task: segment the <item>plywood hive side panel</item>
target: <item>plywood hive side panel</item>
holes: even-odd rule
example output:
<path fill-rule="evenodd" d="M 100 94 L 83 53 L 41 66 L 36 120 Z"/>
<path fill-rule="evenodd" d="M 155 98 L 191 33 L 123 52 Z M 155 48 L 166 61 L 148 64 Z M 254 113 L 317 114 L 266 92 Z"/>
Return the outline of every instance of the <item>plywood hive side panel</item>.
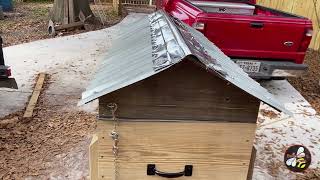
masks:
<path fill-rule="evenodd" d="M 155 164 L 161 170 L 171 172 L 178 172 L 183 170 L 184 165 L 190 164 L 194 166 L 194 175 L 188 179 L 206 180 L 211 179 L 220 180 L 236 178 L 239 179 L 246 179 L 250 161 L 255 129 L 255 124 L 247 123 L 224 123 L 202 122 L 129 122 L 120 120 L 118 131 L 120 135 L 119 142 L 119 154 L 118 158 L 119 172 L 119 180 L 125 180 L 129 179 L 136 180 L 161 179 L 160 177 L 146 176 L 146 168 L 148 163 Z M 98 149 L 97 153 L 98 161 L 98 179 L 112 179 L 114 171 L 112 148 L 112 141 L 109 134 L 113 127 L 113 122 L 109 121 L 98 121 Z M 185 177 L 177 179 L 187 179 Z"/>
<path fill-rule="evenodd" d="M 122 118 L 141 119 L 167 119 L 171 120 L 178 119 L 217 120 L 217 121 L 250 122 L 255 123 L 257 117 L 260 101 L 247 93 L 207 71 L 193 62 L 186 60 L 156 75 L 106 95 L 99 99 L 99 113 L 100 117 L 109 117 L 111 116 L 108 104 L 113 102 L 118 104 L 117 116 Z"/>

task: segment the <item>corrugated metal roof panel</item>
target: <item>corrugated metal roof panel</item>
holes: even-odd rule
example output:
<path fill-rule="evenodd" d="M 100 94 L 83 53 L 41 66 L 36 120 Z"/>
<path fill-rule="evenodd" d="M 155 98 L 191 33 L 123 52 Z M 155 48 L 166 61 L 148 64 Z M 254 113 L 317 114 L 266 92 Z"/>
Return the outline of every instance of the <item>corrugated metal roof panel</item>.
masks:
<path fill-rule="evenodd" d="M 157 17 L 150 16 L 142 19 L 131 26 L 121 30 L 119 34 L 119 38 L 115 40 L 109 53 L 98 69 L 96 74 L 87 89 L 82 95 L 82 99 L 78 104 L 83 104 L 91 101 L 99 97 L 149 77 L 165 69 L 182 60 L 185 56 L 184 51 L 178 43 L 177 37 L 175 37 L 175 34 L 171 29 L 162 13 L 161 16 Z M 150 24 L 154 20 L 155 20 L 153 26 L 156 29 L 152 30 Z"/>
<path fill-rule="evenodd" d="M 292 115 L 292 113 L 285 108 L 282 103 L 275 99 L 273 95 L 271 94 L 257 82 L 255 81 L 227 56 L 216 46 L 206 38 L 203 34 L 178 20 L 175 19 L 176 24 L 182 34 L 183 38 L 190 49 L 192 54 L 196 56 L 202 63 L 206 65 L 208 69 L 211 69 L 223 78 L 252 95 L 269 105 L 280 111 L 282 111 L 288 114 Z"/>
<path fill-rule="evenodd" d="M 78 104 L 83 104 L 91 101 L 111 92 L 139 81 L 158 73 L 167 68 L 181 61 L 191 55 L 196 57 L 200 62 L 206 66 L 206 69 L 211 70 L 219 76 L 273 107 L 290 115 L 292 114 L 265 89 L 258 83 L 252 79 L 228 57 L 218 48 L 199 32 L 180 21 L 176 19 L 172 19 L 164 12 L 158 11 L 143 19 L 122 31 L 120 38 L 116 40 L 108 56 L 102 63 L 90 85 L 82 95 L 82 99 Z"/>
<path fill-rule="evenodd" d="M 115 42 L 106 58 L 101 64 L 95 76 L 86 91 L 82 94 L 82 99 L 80 103 L 85 103 L 93 100 L 103 95 L 141 80 L 154 74 L 152 59 L 152 52 L 150 32 L 149 19 L 144 18 L 133 26 L 124 30 L 120 34 L 120 38 L 114 41 Z"/>

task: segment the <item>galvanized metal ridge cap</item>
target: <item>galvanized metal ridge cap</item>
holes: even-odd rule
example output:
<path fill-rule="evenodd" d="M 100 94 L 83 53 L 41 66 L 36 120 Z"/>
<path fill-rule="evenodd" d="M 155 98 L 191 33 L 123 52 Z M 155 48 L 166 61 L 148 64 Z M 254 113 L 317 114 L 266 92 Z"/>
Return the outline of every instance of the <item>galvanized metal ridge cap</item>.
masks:
<path fill-rule="evenodd" d="M 183 37 L 176 28 L 174 24 L 170 21 L 170 17 L 167 16 L 165 12 L 161 11 L 157 11 L 149 16 L 150 30 L 151 35 L 152 55 L 153 59 L 152 61 L 154 66 L 153 69 L 157 72 L 162 69 L 169 67 L 183 60 L 186 56 L 189 51 L 188 47 L 186 45 L 183 41 Z"/>
<path fill-rule="evenodd" d="M 167 21 L 169 26 L 173 33 L 173 34 L 175 37 L 177 41 L 177 42 L 183 51 L 184 51 L 185 55 L 185 56 L 190 55 L 191 55 L 191 52 L 185 41 L 182 36 L 181 32 L 178 29 L 175 24 L 171 19 L 173 17 L 168 16 L 163 10 L 160 10 L 154 13 L 160 12 L 158 13 L 160 13 L 164 16 Z"/>
<path fill-rule="evenodd" d="M 201 33 L 197 31 L 178 19 L 173 19 L 176 25 L 177 30 L 178 29 L 190 51 L 190 55 L 196 56 L 199 62 L 200 62 L 205 65 L 207 69 L 210 69 L 220 75 L 225 76 L 227 75 L 227 72 L 223 70 L 222 66 L 221 65 L 214 56 L 210 55 L 210 50 L 216 51 L 215 47 L 211 41 L 210 44 L 212 45 L 209 49 L 205 47 L 205 42 L 200 40 L 204 40 L 208 41 L 206 37 Z M 225 55 L 221 52 L 224 56 L 223 58 L 230 58 Z M 201 39 L 196 36 L 203 36 L 202 39 Z M 216 53 L 220 53 L 219 52 L 215 52 L 215 55 L 217 55 Z"/>

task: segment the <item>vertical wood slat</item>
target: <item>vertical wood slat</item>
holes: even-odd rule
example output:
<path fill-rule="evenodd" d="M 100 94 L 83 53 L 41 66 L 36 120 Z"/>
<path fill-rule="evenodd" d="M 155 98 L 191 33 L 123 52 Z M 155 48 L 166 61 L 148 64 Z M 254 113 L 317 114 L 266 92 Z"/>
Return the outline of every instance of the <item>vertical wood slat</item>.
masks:
<path fill-rule="evenodd" d="M 304 0 L 302 4 L 302 0 L 257 0 L 257 3 L 261 5 L 281 10 L 291 13 L 299 15 L 310 18 L 313 21 L 314 33 L 312 41 L 309 47 L 313 49 L 318 50 L 320 49 L 320 26 L 319 22 L 320 20 L 318 19 L 320 16 L 320 0 L 316 0 L 316 6 L 314 5 L 314 1 L 312 0 Z"/>
<path fill-rule="evenodd" d="M 313 17 L 314 27 L 317 27 L 315 28 L 316 32 L 315 37 L 316 37 L 315 40 L 316 38 L 314 46 L 315 48 L 316 46 L 319 51 L 320 47 L 320 0 L 317 0 L 316 7 L 317 8 L 314 12 Z"/>
<path fill-rule="evenodd" d="M 285 11 L 290 12 L 292 12 L 293 7 L 294 3 L 294 0 L 282 0 L 282 1 L 279 7 L 276 8 L 278 8 Z"/>
<path fill-rule="evenodd" d="M 74 11 L 74 0 L 69 0 L 69 8 L 68 6 L 69 10 L 69 23 L 71 23 L 75 22 Z"/>
<path fill-rule="evenodd" d="M 63 24 L 69 24 L 69 1 L 68 0 L 64 0 L 64 13 Z"/>
<path fill-rule="evenodd" d="M 116 14 L 119 14 L 119 0 L 113 0 L 113 9 Z"/>

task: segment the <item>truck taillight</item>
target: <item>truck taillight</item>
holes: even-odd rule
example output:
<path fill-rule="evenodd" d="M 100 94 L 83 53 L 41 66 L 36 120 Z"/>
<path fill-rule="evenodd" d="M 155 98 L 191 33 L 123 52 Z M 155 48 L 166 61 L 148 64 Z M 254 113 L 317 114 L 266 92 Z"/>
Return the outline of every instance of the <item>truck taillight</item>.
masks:
<path fill-rule="evenodd" d="M 308 29 L 306 32 L 305 36 L 310 37 L 314 36 L 313 35 L 313 30 L 312 29 Z"/>
<path fill-rule="evenodd" d="M 196 29 L 201 32 L 204 32 L 205 28 L 205 23 L 200 22 L 196 22 L 194 23 L 193 23 L 192 27 Z"/>
<path fill-rule="evenodd" d="M 307 29 L 305 32 L 305 34 L 300 45 L 299 50 L 301 52 L 303 52 L 307 50 L 311 41 L 313 33 L 313 30 L 311 29 Z"/>

